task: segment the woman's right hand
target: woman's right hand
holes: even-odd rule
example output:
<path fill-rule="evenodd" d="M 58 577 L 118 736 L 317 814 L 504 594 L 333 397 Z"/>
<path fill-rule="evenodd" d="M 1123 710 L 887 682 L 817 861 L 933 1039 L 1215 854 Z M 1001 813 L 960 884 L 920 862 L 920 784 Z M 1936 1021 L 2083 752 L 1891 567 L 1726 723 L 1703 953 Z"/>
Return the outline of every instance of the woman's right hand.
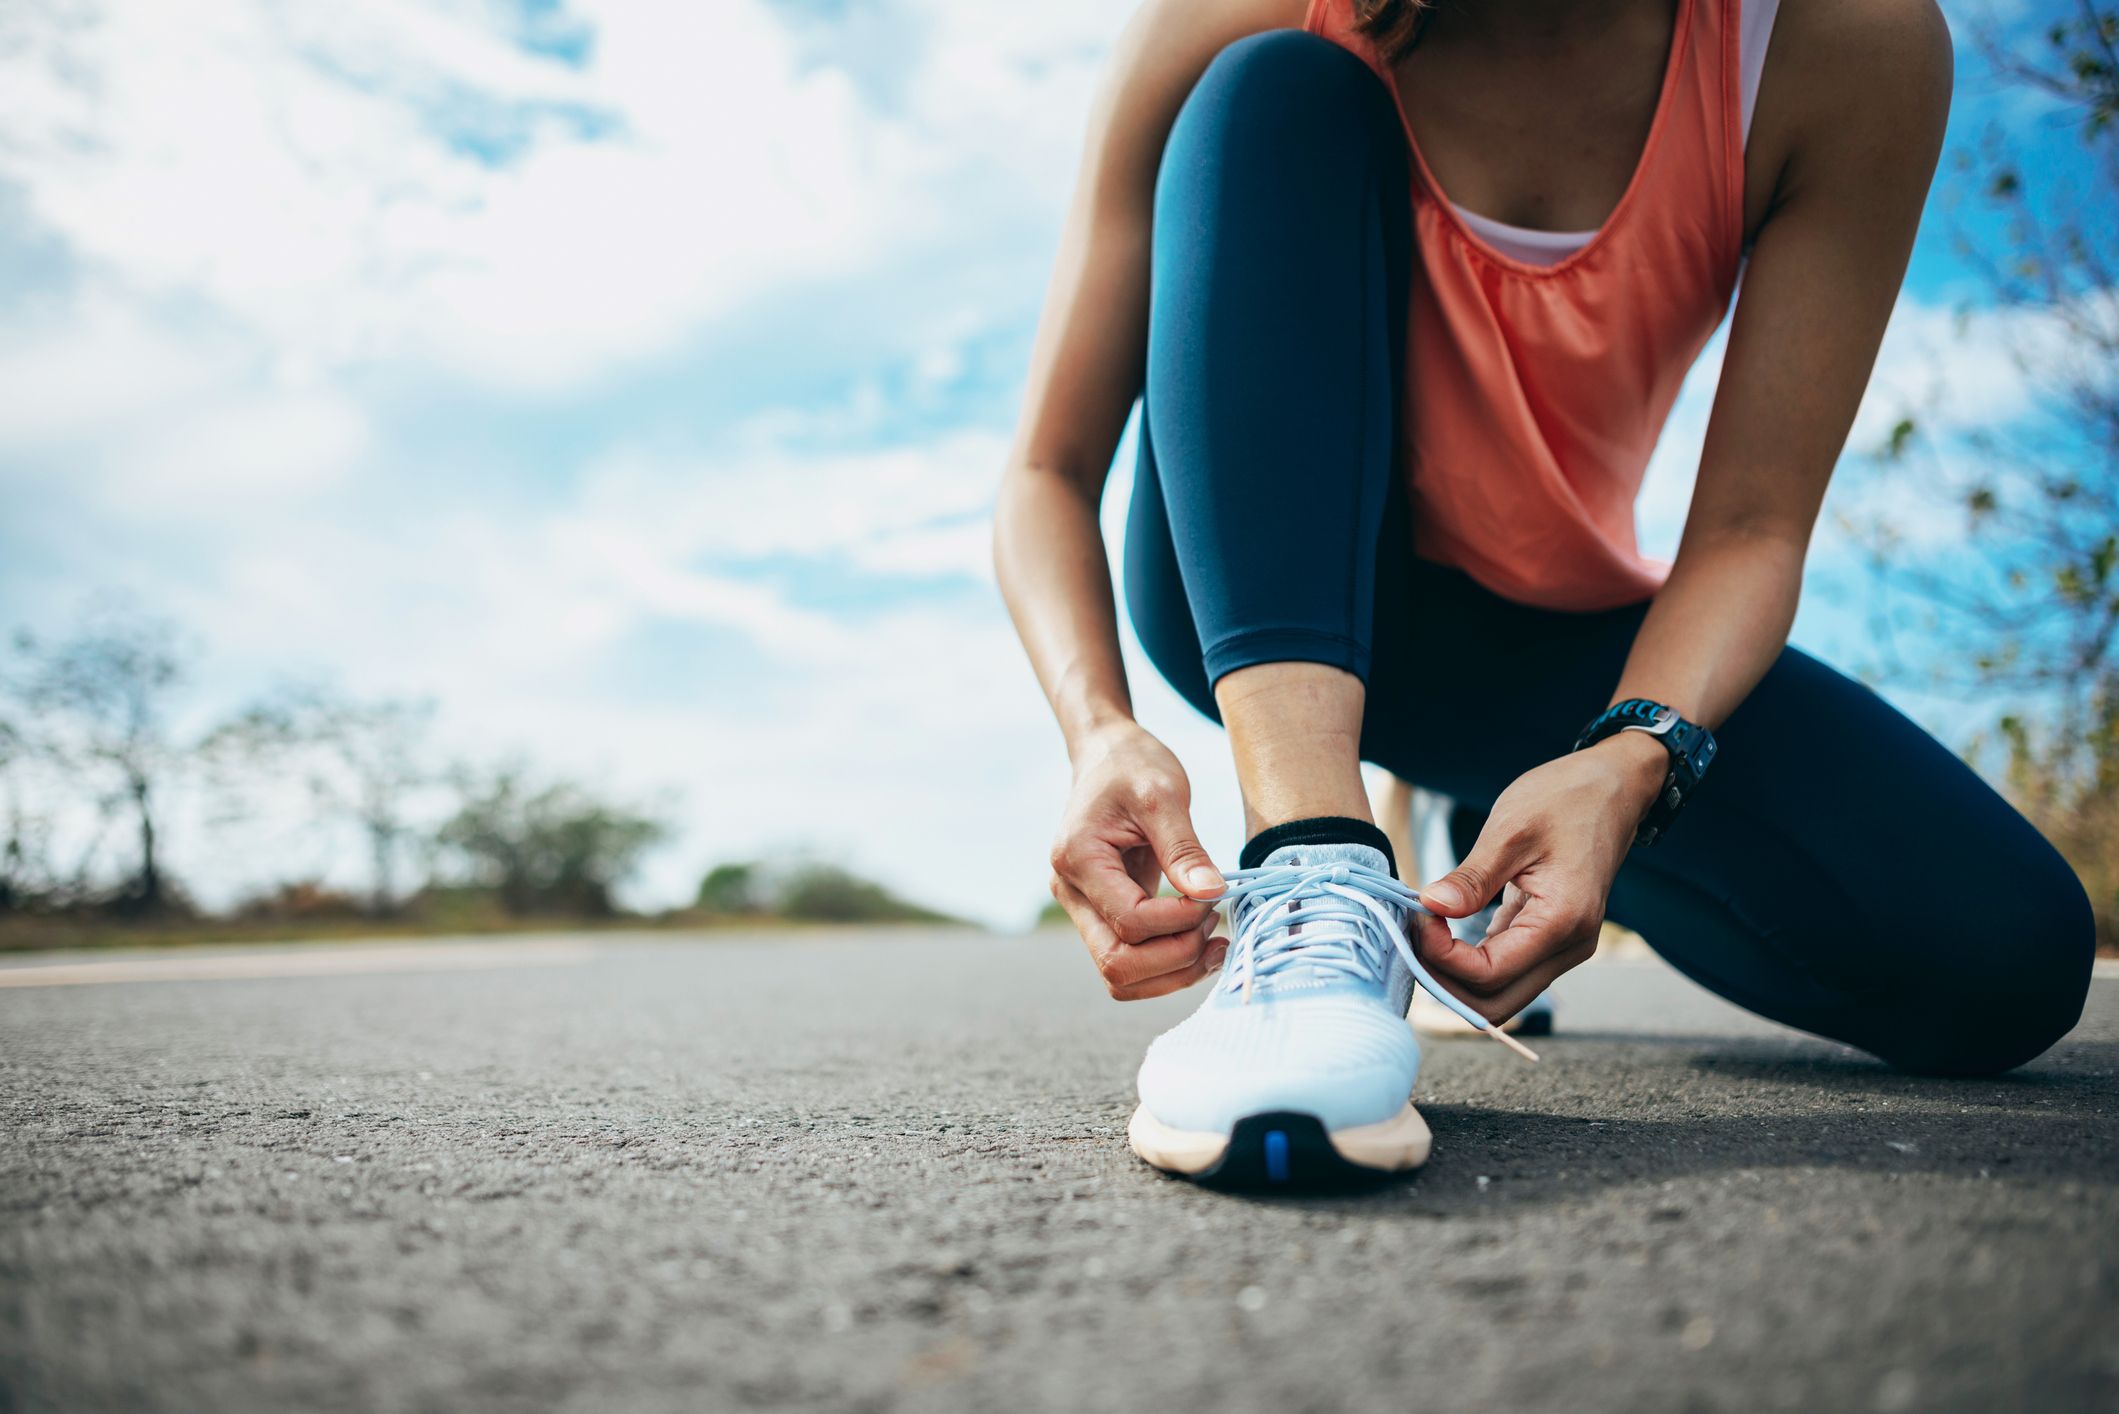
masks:
<path fill-rule="evenodd" d="M 1186 988 L 1220 966 L 1228 942 L 1213 936 L 1217 915 L 1212 900 L 1226 884 L 1198 841 L 1189 817 L 1189 782 L 1175 754 L 1134 722 L 1101 729 L 1076 749 L 1075 781 L 1051 857 L 1051 892 L 1076 926 L 1114 998 L 1135 1001 Z M 1185 897 L 1158 897 L 1159 883 L 1165 876 Z"/>

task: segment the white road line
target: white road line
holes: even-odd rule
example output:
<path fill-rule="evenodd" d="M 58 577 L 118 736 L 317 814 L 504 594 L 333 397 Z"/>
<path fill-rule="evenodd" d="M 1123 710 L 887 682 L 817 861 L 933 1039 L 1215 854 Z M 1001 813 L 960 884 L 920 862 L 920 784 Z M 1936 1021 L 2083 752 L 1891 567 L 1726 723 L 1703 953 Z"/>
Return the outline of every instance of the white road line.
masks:
<path fill-rule="evenodd" d="M 442 944 L 394 943 L 354 947 L 312 947 L 256 953 L 197 956 L 138 957 L 112 960 L 0 967 L 0 988 L 71 986 L 123 983 L 295 978 L 363 974 L 479 970 L 568 965 L 587 961 L 594 951 L 587 943 L 555 939 L 543 942 Z"/>
<path fill-rule="evenodd" d="M 2110 978 L 2119 979 L 2119 958 L 2098 958 L 2093 961 L 2093 976 L 2099 978 Z"/>

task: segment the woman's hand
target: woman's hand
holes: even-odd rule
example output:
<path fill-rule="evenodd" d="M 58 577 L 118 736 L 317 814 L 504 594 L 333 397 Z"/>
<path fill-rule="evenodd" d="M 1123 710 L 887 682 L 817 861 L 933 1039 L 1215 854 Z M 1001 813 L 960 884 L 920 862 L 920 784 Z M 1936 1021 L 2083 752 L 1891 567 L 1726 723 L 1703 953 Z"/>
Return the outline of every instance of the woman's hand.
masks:
<path fill-rule="evenodd" d="M 1610 887 L 1644 815 L 1667 777 L 1669 755 L 1660 743 L 1640 733 L 1622 732 L 1588 749 L 1558 758 L 1523 774 L 1499 796 L 1470 854 L 1453 872 L 1422 890 L 1423 902 L 1442 917 L 1466 918 L 1502 895 L 1502 905 L 1482 945 L 1455 941 L 1442 929 L 1422 930 L 1414 941 L 1428 970 L 1472 1009 L 1496 1024 L 1513 1015 L 1563 973 L 1587 959 L 1595 950 Z"/>
<path fill-rule="evenodd" d="M 1226 884 L 1197 839 L 1189 818 L 1189 781 L 1173 753 L 1131 721 L 1101 730 L 1077 747 L 1074 785 L 1051 857 L 1051 892 L 1077 927 L 1113 997 L 1125 1001 L 1157 996 L 1189 986 L 1220 965 L 1227 940 L 1214 938 L 1215 905 L 1193 899 L 1218 895 Z M 1163 876 L 1190 898 L 1156 896 Z"/>

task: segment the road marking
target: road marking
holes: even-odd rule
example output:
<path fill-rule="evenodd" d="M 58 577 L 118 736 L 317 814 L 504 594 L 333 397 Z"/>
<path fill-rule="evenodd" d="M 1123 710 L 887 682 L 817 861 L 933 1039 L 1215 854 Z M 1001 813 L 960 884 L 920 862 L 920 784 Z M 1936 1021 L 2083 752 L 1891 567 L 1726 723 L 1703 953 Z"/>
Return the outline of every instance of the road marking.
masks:
<path fill-rule="evenodd" d="M 139 957 L 113 960 L 0 967 L 0 988 L 96 985 L 117 983 L 237 980 L 390 973 L 484 970 L 569 965 L 587 961 L 594 951 L 588 944 L 567 939 L 537 942 L 441 944 L 399 943 L 352 947 L 308 947 L 298 950 L 204 956 Z"/>
<path fill-rule="evenodd" d="M 2119 978 L 2119 958 L 2098 958 L 2093 961 L 2093 976 L 2099 978 Z"/>

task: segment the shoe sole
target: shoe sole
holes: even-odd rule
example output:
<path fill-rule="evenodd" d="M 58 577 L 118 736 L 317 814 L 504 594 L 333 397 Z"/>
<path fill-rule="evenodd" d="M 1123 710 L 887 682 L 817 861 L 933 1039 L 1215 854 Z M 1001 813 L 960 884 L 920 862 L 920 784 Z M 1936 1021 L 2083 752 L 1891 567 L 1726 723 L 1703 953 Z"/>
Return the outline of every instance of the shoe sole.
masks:
<path fill-rule="evenodd" d="M 1166 1126 L 1143 1106 L 1136 1109 L 1127 1127 L 1131 1148 L 1142 1160 L 1159 1169 L 1204 1183 L 1229 1187 L 1313 1187 L 1365 1182 L 1415 1169 L 1426 1161 L 1432 1146 L 1431 1130 L 1410 1102 L 1396 1117 L 1379 1123 L 1328 1132 L 1316 1116 L 1294 1112 L 1270 1112 L 1243 1118 L 1228 1133 L 1183 1131 Z"/>

